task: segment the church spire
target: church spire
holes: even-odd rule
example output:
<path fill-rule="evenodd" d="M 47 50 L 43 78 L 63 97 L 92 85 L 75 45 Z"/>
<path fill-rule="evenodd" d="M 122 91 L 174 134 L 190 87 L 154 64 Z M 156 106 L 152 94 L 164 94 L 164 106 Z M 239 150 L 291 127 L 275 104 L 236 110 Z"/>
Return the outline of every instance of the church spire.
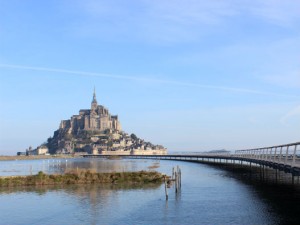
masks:
<path fill-rule="evenodd" d="M 95 86 L 94 88 L 93 99 L 91 103 L 91 110 L 94 111 L 97 109 L 98 105 L 96 98 Z"/>
<path fill-rule="evenodd" d="M 97 105 L 96 94 L 95 88 L 94 86 L 94 90 L 92 103 L 96 103 Z"/>

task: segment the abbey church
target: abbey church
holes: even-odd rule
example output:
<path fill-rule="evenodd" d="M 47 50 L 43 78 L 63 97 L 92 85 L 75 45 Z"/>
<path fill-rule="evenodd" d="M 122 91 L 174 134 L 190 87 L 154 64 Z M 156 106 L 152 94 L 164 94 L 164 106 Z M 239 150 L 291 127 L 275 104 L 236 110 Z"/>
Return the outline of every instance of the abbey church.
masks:
<path fill-rule="evenodd" d="M 130 135 L 121 130 L 121 126 L 117 115 L 111 115 L 108 109 L 101 105 L 98 105 L 95 90 L 94 91 L 90 109 L 82 109 L 79 111 L 79 115 L 74 115 L 68 120 L 62 120 L 59 126 L 59 129 L 55 131 L 53 137 L 49 137 L 46 142 L 36 149 L 48 149 L 50 154 L 93 154 L 116 155 L 132 155 L 151 154 L 167 154 L 167 150 L 161 145 L 155 145 L 140 138 L 133 134 Z"/>
<path fill-rule="evenodd" d="M 66 130 L 70 134 L 76 134 L 82 130 L 91 131 L 89 130 L 98 131 L 104 131 L 108 129 L 115 131 L 121 131 L 121 125 L 118 119 L 118 115 L 110 115 L 108 109 L 101 105 L 98 105 L 96 97 L 95 89 L 94 91 L 93 98 L 91 105 L 91 109 L 82 109 L 79 111 L 79 115 L 73 115 L 70 120 L 62 120 L 60 125 L 60 129 Z"/>

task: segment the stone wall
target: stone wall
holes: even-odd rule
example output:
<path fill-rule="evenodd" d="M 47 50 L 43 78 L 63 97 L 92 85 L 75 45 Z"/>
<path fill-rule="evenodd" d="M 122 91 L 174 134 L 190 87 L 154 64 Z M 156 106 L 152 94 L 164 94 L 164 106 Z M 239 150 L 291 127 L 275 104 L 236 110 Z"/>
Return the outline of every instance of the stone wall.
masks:
<path fill-rule="evenodd" d="M 126 151 L 121 150 L 113 151 L 105 151 L 103 150 L 99 153 L 102 155 L 165 155 L 167 154 L 167 150 L 166 149 L 150 150 L 146 150 L 134 149 L 136 150 Z"/>
<path fill-rule="evenodd" d="M 130 155 L 131 153 L 131 151 L 125 151 L 120 150 L 116 151 L 101 151 L 100 154 L 103 155 Z"/>
<path fill-rule="evenodd" d="M 134 155 L 165 155 L 167 154 L 167 150 L 165 149 L 151 150 L 147 150 L 135 149 L 131 151 L 131 154 Z"/>

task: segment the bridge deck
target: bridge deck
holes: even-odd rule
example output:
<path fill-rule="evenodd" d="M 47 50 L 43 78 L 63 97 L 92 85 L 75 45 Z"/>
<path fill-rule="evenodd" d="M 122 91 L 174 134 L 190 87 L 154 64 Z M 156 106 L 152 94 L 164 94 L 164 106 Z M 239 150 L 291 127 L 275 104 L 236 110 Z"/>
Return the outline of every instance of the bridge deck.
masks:
<path fill-rule="evenodd" d="M 300 142 L 290 144 L 263 148 L 241 150 L 235 151 L 235 154 L 207 154 L 209 153 L 201 154 L 181 154 L 159 155 L 116 155 L 120 157 L 141 158 L 150 158 L 168 160 L 195 161 L 203 162 L 204 161 L 207 163 L 212 162 L 216 163 L 215 160 L 219 160 L 223 163 L 236 163 L 236 161 L 242 162 L 253 163 L 284 171 L 288 173 L 291 173 L 295 176 L 300 176 Z M 108 157 L 108 155 L 82 155 L 85 157 Z"/>

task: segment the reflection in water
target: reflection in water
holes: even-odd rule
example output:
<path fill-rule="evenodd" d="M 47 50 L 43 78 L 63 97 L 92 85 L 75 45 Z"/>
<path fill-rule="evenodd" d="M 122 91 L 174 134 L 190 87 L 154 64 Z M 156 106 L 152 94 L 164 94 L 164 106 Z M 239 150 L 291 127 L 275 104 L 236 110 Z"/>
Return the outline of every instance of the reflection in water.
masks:
<path fill-rule="evenodd" d="M 48 185 L 40 186 L 24 186 L 10 187 L 0 188 L 0 194 L 14 194 L 19 192 L 20 193 L 35 193 L 41 195 L 46 194 L 49 192 L 57 191 L 61 191 L 67 193 L 67 194 L 76 195 L 73 197 L 78 197 L 82 196 L 82 193 L 93 193 L 93 194 L 103 190 L 115 191 L 122 190 L 133 190 L 140 189 L 145 190 L 158 188 L 162 185 L 159 183 L 134 184 L 125 184 L 121 183 L 123 184 L 90 184 L 84 185 L 86 184 L 66 185 L 52 185 L 46 186 Z"/>
<path fill-rule="evenodd" d="M 126 159 L 114 160 L 109 160 L 98 158 L 91 159 L 83 158 L 76 158 L 74 159 L 62 159 L 32 160 L 2 161 L 0 164 L 0 176 L 28 175 L 36 174 L 40 171 L 50 174 L 63 173 L 67 170 L 73 170 L 77 168 L 88 169 L 97 172 L 119 172 L 130 171 L 147 170 L 155 165 L 157 169 L 156 161 L 152 160 L 143 160 L 144 163 L 138 162 L 135 160 Z"/>
<path fill-rule="evenodd" d="M 123 199 L 127 192 L 131 197 L 125 197 L 129 203 L 133 193 L 139 193 L 139 198 L 141 198 L 141 193 L 154 191 L 160 188 L 161 184 L 146 184 L 142 185 L 132 184 L 103 184 L 99 185 L 80 185 L 58 186 L 28 187 L 19 187 L 7 189 L 0 189 L 0 200 L 3 196 L 2 204 L 5 200 L 9 208 L 14 208 L 14 211 L 6 212 L 9 216 L 0 222 L 0 224 L 53 224 L 52 222 L 59 224 L 76 224 L 76 221 L 85 221 L 84 224 L 110 224 L 110 221 L 117 220 L 120 216 L 124 216 L 121 211 L 126 211 L 126 203 Z M 31 206 L 27 208 L 25 202 L 25 208 L 19 204 L 14 204 L 19 201 L 7 201 L 9 196 L 25 199 Z M 41 208 L 48 209 L 48 213 L 40 213 L 37 217 L 36 212 L 39 212 Z M 25 214 L 31 215 L 30 219 L 23 214 Z M 121 205 L 115 204 L 119 202 L 124 202 Z M 105 223 L 101 223 L 100 219 L 107 222 Z M 16 211 L 18 215 L 15 217 Z M 66 213 L 61 213 L 62 211 Z"/>
<path fill-rule="evenodd" d="M 262 166 L 237 165 L 228 165 L 225 164 L 221 165 L 210 165 L 216 168 L 221 168 L 227 172 L 223 176 L 232 178 L 236 179 L 250 187 L 257 193 L 262 202 L 266 203 L 269 207 L 268 211 L 276 214 L 279 221 L 278 224 L 299 224 L 300 218 L 300 209 L 299 205 L 300 199 L 300 184 L 299 177 L 293 177 L 292 174 Z"/>
<path fill-rule="evenodd" d="M 293 185 L 290 175 L 264 168 L 256 167 L 250 172 L 248 167 L 238 165 L 230 166 L 215 166 L 196 163 L 183 162 L 144 160 L 106 160 L 75 159 L 63 164 L 51 171 L 80 168 L 109 172 L 114 171 L 150 169 L 151 166 L 160 165 L 156 169 L 161 172 L 171 174 L 172 168 L 179 164 L 182 170 L 182 190 L 176 194 L 174 188 L 169 190 L 169 200 L 165 202 L 164 186 L 159 184 L 146 186 L 96 185 L 81 185 L 37 187 L 22 187 L 0 190 L 0 205 L 1 217 L 0 224 L 173 224 L 260 224 L 265 225 L 300 224 L 300 209 L 296 206 L 300 199 L 300 186 L 296 179 Z"/>

